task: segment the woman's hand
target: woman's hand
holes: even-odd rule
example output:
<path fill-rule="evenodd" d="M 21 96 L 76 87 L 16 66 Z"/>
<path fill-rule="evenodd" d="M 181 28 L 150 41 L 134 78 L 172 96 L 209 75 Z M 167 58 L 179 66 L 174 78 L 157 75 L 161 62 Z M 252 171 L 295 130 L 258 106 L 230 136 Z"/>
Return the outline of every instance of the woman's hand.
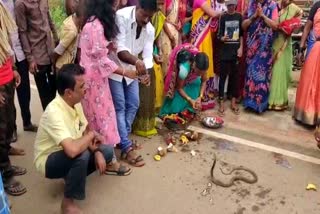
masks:
<path fill-rule="evenodd" d="M 195 109 L 196 109 L 196 101 L 191 99 L 190 98 L 189 102 L 192 108 Z"/>
<path fill-rule="evenodd" d="M 264 15 L 263 12 L 261 5 L 258 5 L 255 15 L 257 19 L 257 17 L 262 17 Z"/>
<path fill-rule="evenodd" d="M 201 100 L 199 103 L 198 99 L 196 100 L 190 99 L 189 102 L 193 109 L 197 110 L 201 109 Z"/>
<path fill-rule="evenodd" d="M 202 109 L 202 98 L 200 97 L 199 96 L 196 100 L 196 109 L 198 110 Z"/>

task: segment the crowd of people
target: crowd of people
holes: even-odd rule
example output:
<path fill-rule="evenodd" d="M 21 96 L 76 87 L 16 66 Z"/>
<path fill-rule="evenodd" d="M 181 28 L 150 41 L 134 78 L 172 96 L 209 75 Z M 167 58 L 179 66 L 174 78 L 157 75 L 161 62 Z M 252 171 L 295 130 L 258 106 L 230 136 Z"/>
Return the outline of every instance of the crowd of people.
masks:
<path fill-rule="evenodd" d="M 291 33 L 300 27 L 302 10 L 290 0 L 275 1 L 271 0 L 139 0 L 65 0 L 66 17 L 58 33 L 51 18 L 47 0 L 0 0 L 0 166 L 5 191 L 11 195 L 22 195 L 28 190 L 13 177 L 25 174 L 26 169 L 11 164 L 9 155 L 24 155 L 24 151 L 10 145 L 17 140 L 15 120 L 14 92 L 16 87 L 25 131 L 37 132 L 34 148 L 36 169 L 45 177 L 51 179 L 61 178 L 65 180 L 65 189 L 62 207 L 63 213 L 81 213 L 74 201 L 85 199 L 86 176 L 96 170 L 103 174 L 125 176 L 133 172 L 129 166 L 140 167 L 145 165 L 144 159 L 136 150 L 136 146 L 130 139 L 131 132 L 141 136 L 156 135 L 155 117 L 174 122 L 193 119 L 197 112 L 214 108 L 217 99 L 219 116 L 223 117 L 226 113 L 224 100 L 231 99 L 230 110 L 236 115 L 240 114 L 239 102 L 243 104 L 244 108 L 260 114 L 268 110 L 286 110 L 288 106 L 288 89 L 290 84 L 293 58 Z M 296 120 L 305 125 L 318 126 L 315 137 L 320 144 L 320 94 L 320 42 L 320 1 L 313 5 L 301 39 L 299 60 L 303 59 L 305 47 L 308 40 L 308 48 L 297 92 L 293 116 Z M 29 72 L 34 76 L 44 112 L 38 127 L 31 122 Z M 121 150 L 121 157 L 128 165 L 120 164 L 113 148 Z"/>

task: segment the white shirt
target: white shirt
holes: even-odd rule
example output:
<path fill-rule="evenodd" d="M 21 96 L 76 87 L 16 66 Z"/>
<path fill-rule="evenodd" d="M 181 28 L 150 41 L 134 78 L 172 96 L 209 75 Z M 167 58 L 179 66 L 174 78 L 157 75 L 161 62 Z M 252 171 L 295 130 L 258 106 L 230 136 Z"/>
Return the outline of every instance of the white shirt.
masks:
<path fill-rule="evenodd" d="M 133 7 L 128 7 L 118 10 L 116 14 L 116 23 L 119 29 L 119 33 L 116 39 L 117 45 L 117 54 L 123 51 L 127 51 L 131 54 L 137 57 L 140 54 L 142 54 L 142 58 L 145 65 L 147 69 L 153 68 L 153 46 L 155 34 L 155 30 L 150 21 L 146 26 L 142 28 L 139 39 L 136 39 L 137 26 L 138 27 L 136 20 L 136 6 L 131 6 Z M 122 82 L 124 76 L 116 74 L 112 74 L 109 78 L 118 82 Z M 135 70 L 135 66 L 123 62 L 119 60 L 120 65 L 126 69 L 130 69 Z M 134 81 L 129 78 L 124 77 L 128 85 L 129 84 Z"/>

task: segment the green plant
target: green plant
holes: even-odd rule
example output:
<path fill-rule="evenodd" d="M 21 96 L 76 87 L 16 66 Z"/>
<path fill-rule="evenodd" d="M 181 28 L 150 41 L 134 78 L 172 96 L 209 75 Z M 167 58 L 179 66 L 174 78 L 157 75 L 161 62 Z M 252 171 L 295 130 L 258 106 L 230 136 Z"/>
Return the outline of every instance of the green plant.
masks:
<path fill-rule="evenodd" d="M 57 28 L 57 30 L 59 30 L 61 25 L 62 25 L 62 24 L 66 17 L 66 15 L 62 6 L 57 6 L 59 7 L 50 8 L 50 13 L 53 20 Z"/>
<path fill-rule="evenodd" d="M 63 0 L 49 0 L 49 4 L 50 12 L 52 18 L 56 26 L 57 30 L 59 30 L 62 24 L 66 17 L 65 10 L 64 12 Z"/>

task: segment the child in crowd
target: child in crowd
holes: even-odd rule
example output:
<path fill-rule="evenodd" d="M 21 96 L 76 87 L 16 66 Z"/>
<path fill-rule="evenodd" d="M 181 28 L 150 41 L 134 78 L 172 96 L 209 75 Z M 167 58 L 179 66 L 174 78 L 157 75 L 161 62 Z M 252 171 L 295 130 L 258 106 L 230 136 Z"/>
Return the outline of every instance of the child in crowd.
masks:
<path fill-rule="evenodd" d="M 66 18 L 63 23 L 61 27 L 60 34 L 60 41 L 58 45 L 54 50 L 53 57 L 53 61 L 57 70 L 59 70 L 64 64 L 68 64 L 73 63 L 77 60 L 78 40 L 80 32 L 80 28 L 82 24 L 83 14 L 82 15 L 80 4 L 79 5 L 80 0 L 76 1 L 74 1 L 74 7 L 75 13 L 74 13 Z"/>
<path fill-rule="evenodd" d="M 243 41 L 241 23 L 242 25 L 242 15 L 236 11 L 237 0 L 229 0 L 225 2 L 227 8 L 227 12 L 221 16 L 219 24 L 219 29 L 218 38 L 222 41 L 221 62 L 221 70 L 219 84 L 219 109 L 218 111 L 220 116 L 224 116 L 225 109 L 224 108 L 224 95 L 225 83 L 228 75 L 229 77 L 228 88 L 232 97 L 231 102 L 231 109 L 237 116 L 240 112 L 236 102 L 237 92 L 237 85 L 239 80 L 238 65 L 238 59 L 242 56 L 243 48 Z"/>

